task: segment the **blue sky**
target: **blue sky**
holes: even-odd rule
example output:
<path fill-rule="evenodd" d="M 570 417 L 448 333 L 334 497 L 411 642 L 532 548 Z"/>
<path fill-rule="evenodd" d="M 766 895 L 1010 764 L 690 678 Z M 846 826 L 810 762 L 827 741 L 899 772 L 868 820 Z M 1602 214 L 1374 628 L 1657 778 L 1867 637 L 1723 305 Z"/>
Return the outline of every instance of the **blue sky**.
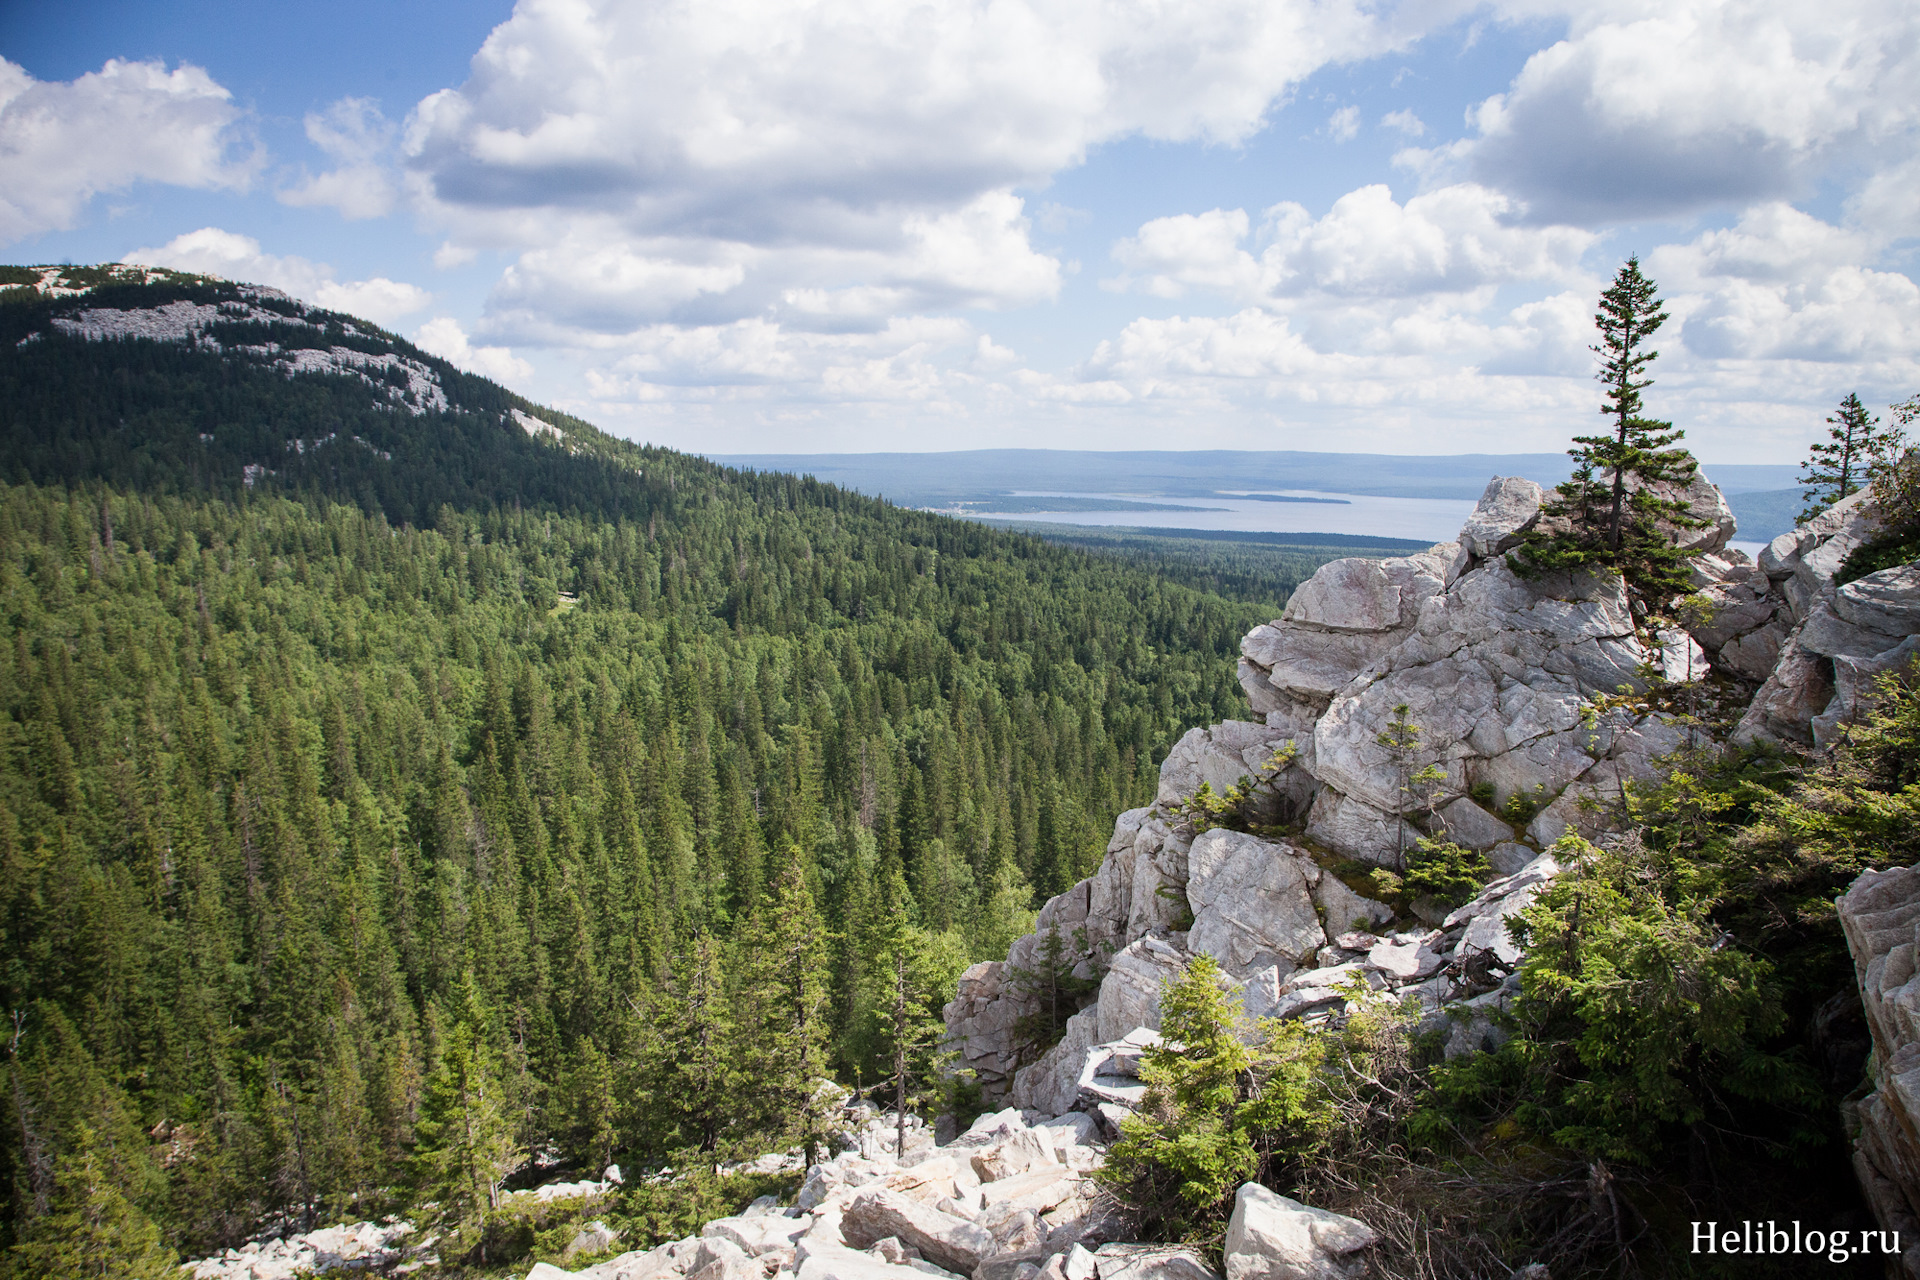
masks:
<path fill-rule="evenodd" d="M 1849 390 L 1878 408 L 1920 392 L 1920 292 L 1912 276 L 1920 199 L 1920 19 L 1905 0 L 1690 0 L 1609 6 L 1334 0 L 1191 0 L 1182 6 L 1049 0 L 630 3 L 607 0 L 386 4 L 82 3 L 0 6 L 0 257 L 17 262 L 140 260 L 260 281 L 374 319 L 465 365 L 631 437 L 715 453 L 1004 447 L 1520 451 L 1560 448 L 1598 409 L 1587 346 L 1594 296 L 1628 252 L 1638 252 L 1671 302 L 1651 402 L 1710 461 L 1793 462 Z"/>

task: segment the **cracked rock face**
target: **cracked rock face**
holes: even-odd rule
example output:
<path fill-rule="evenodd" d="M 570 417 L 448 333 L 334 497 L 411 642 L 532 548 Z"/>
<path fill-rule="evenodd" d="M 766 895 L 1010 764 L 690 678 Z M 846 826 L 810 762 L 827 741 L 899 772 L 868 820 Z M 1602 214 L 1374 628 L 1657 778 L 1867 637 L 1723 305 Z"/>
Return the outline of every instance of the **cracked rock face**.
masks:
<path fill-rule="evenodd" d="M 1732 736 L 1736 743 L 1763 741 L 1790 747 L 1826 747 L 1841 733 L 1878 674 L 1904 665 L 1914 654 L 1914 633 L 1920 630 L 1920 568 L 1909 565 L 1882 570 L 1837 587 L 1832 581 L 1850 553 L 1880 533 L 1879 522 L 1863 490 L 1775 540 L 1759 556 L 1758 566 L 1785 605 L 1769 629 L 1787 628 L 1776 643 L 1778 657 Z"/>
<path fill-rule="evenodd" d="M 1158 1028 L 1160 992 L 1195 953 L 1213 956 L 1253 1017 L 1336 1019 L 1356 999 L 1415 997 L 1449 1028 L 1449 1054 L 1490 1047 L 1502 1034 L 1491 1019 L 1522 957 L 1506 926 L 1560 870 L 1545 850 L 1565 833 L 1604 839 L 1625 786 L 1658 778 L 1662 759 L 1703 740 L 1664 714 L 1596 713 L 1594 696 L 1639 687 L 1648 667 L 1683 685 L 1717 674 L 1756 689 L 1735 737 L 1810 746 L 1832 740 L 1881 674 L 1920 653 L 1920 567 L 1902 566 L 1835 588 L 1834 572 L 1878 527 L 1863 498 L 1850 499 L 1771 544 L 1755 563 L 1729 545 L 1734 520 L 1716 488 L 1699 478 L 1664 495 L 1685 500 L 1702 526 L 1672 534 L 1701 553 L 1693 562 L 1698 599 L 1676 629 L 1644 632 L 1617 575 L 1518 577 L 1504 555 L 1540 517 L 1540 487 L 1519 478 L 1495 478 L 1458 538 L 1411 557 L 1331 561 L 1295 592 L 1283 615 L 1245 635 L 1237 673 L 1253 717 L 1189 731 L 1166 757 L 1154 806 L 1121 814 L 1099 870 L 1042 908 L 1035 932 L 1014 942 L 1007 959 L 970 968 L 945 1012 L 951 1040 L 990 1096 L 1055 1115 L 1077 1107 L 1110 1126 L 1145 1090 L 1117 1064 L 1130 1035 Z M 1431 926 L 1403 920 L 1334 873 L 1339 857 L 1399 869 L 1409 848 L 1432 835 L 1484 852 L 1497 877 L 1480 897 Z M 1099 977 L 1098 994 L 1068 1020 L 1063 1038 L 1037 1059 L 1013 1038 L 1021 1016 L 1039 1008 L 1012 975 L 1035 971 L 1056 934 L 1078 974 Z M 1305 833 L 1292 841 L 1195 827 L 1176 807 L 1206 784 L 1217 794 L 1259 779 L 1246 819 Z M 1380 740 L 1402 705 L 1421 730 L 1418 759 L 1402 759 Z M 1429 764 L 1445 777 L 1423 797 L 1408 776 Z M 1292 746 L 1286 768 L 1266 773 L 1277 749 Z"/>
<path fill-rule="evenodd" d="M 1859 989 L 1874 1048 L 1876 1090 L 1851 1108 L 1858 1127 L 1852 1164 L 1880 1226 L 1909 1236 L 1920 1232 L 1920 1092 L 1920 976 L 1916 976 L 1915 952 L 1920 946 L 1920 866 L 1863 872 L 1837 902 L 1837 912 L 1854 961 Z"/>
<path fill-rule="evenodd" d="M 1590 696 L 1640 684 L 1639 669 L 1650 664 L 1681 680 L 1704 677 L 1708 659 L 1691 638 L 1676 632 L 1656 647 L 1638 636 L 1619 578 L 1590 574 L 1528 583 L 1499 559 L 1476 561 L 1471 549 L 1499 547 L 1538 510 L 1538 488 L 1496 479 L 1457 544 L 1443 544 L 1418 557 L 1329 563 L 1296 593 L 1284 617 L 1251 632 L 1242 646 L 1243 685 L 1264 681 L 1301 749 L 1295 768 L 1312 779 L 1308 835 L 1341 854 L 1393 866 L 1422 831 L 1400 760 L 1379 740 L 1401 705 L 1419 727 L 1425 758 L 1443 770 L 1453 816 L 1421 823 L 1482 849 L 1513 838 L 1512 828 L 1461 796 L 1475 784 L 1491 784 L 1497 806 L 1518 793 L 1551 801 L 1605 760 L 1634 746 L 1599 740 L 1581 719 Z M 1287 708 L 1319 705 L 1308 738 Z"/>

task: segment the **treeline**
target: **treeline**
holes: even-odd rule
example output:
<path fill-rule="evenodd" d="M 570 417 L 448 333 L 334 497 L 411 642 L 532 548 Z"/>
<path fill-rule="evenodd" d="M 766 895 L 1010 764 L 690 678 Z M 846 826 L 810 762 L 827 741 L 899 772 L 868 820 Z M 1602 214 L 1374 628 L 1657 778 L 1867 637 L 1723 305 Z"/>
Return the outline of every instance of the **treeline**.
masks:
<path fill-rule="evenodd" d="M 438 512 L 433 529 L 401 528 L 354 505 L 253 494 L 234 502 L 70 486 L 0 488 L 0 859 L 0 902 L 12 1117 L 0 1152 L 16 1235 L 60 1201 L 59 1170 L 83 1158 L 187 1254 L 234 1241 L 265 1213 L 362 1210 L 416 1185 L 421 1111 L 455 1044 L 512 1082 L 508 1142 L 587 1171 L 612 1154 L 646 1162 L 684 1144 L 764 1137 L 765 1110 L 744 1099 L 717 1128 L 635 1100 L 690 1092 L 656 1076 L 687 1056 L 656 1046 L 701 967 L 725 994 L 743 989 L 756 910 L 794 867 L 818 911 L 826 951 L 823 1059 L 843 1078 L 871 1083 L 885 1073 L 872 950 L 903 921 L 921 933 L 915 980 L 930 992 L 971 958 L 1002 954 L 1038 902 L 1094 867 L 1117 810 L 1150 796 L 1158 759 L 1181 730 L 1239 710 L 1230 657 L 1238 635 L 1267 614 L 1029 540 L 938 522 L 864 502 L 851 511 L 777 500 L 798 483 L 766 478 L 751 488 L 761 503 L 713 499 L 643 523 L 524 511 Z"/>

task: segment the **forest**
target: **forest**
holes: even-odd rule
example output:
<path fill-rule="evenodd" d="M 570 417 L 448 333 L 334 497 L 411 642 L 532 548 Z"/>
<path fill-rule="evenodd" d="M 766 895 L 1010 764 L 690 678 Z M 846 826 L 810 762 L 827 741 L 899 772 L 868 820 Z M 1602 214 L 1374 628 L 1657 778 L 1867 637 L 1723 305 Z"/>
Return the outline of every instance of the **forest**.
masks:
<path fill-rule="evenodd" d="M 115 1224 L 123 1273 L 241 1242 L 264 1221 L 376 1216 L 426 1198 L 479 1213 L 512 1181 L 745 1153 L 800 1139 L 816 1077 L 872 1086 L 905 1043 L 928 1065 L 931 1023 L 966 963 L 1004 953 L 1040 903 L 1096 866 L 1117 811 L 1151 800 L 1158 762 L 1183 730 L 1241 712 L 1232 666 L 1238 638 L 1340 546 L 1277 549 L 1257 564 L 1060 547 L 781 475 L 744 472 L 625 442 L 511 396 L 362 323 L 200 279 L 131 284 L 102 276 L 85 306 L 278 308 L 284 319 L 225 322 L 189 341 L 83 341 L 47 323 L 81 302 L 15 297 L 0 308 L 0 860 L 0 979 L 9 1021 L 0 1236 L 25 1274 L 46 1274 L 80 1221 Z M 413 360 L 446 388 L 448 407 L 415 413 L 399 379 L 284 372 L 243 352 L 340 347 Z M 556 427 L 529 434 L 513 410 Z"/>

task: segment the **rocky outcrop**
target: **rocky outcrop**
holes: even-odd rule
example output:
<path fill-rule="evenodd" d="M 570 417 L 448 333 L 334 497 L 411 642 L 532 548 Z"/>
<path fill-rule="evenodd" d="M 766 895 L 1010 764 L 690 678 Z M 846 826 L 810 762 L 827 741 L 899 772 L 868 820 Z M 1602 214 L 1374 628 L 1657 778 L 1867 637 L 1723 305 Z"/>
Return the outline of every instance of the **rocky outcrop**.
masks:
<path fill-rule="evenodd" d="M 1192 931 L 1149 935 L 1129 946 L 1106 976 L 1095 1004 L 1075 1015 L 1061 1041 L 1035 1062 L 1017 1071 L 1010 1093 L 1016 1105 L 1054 1113 L 1076 1108 L 1100 1119 L 1110 1133 L 1147 1092 L 1137 1077 L 1142 1051 L 1158 1041 L 1159 991 L 1194 955 L 1205 952 L 1219 961 L 1249 1018 L 1299 1019 L 1313 1025 L 1343 1016 L 1359 1003 L 1415 999 L 1426 1016 L 1422 1029 L 1445 1031 L 1448 1057 L 1488 1046 L 1500 1037 L 1492 1016 L 1512 998 L 1521 951 L 1505 927 L 1561 870 L 1552 854 L 1538 854 L 1518 872 L 1489 882 L 1477 897 L 1430 925 L 1372 932 L 1365 923 L 1393 918 L 1391 911 L 1346 887 L 1295 844 L 1212 830 L 1193 843 L 1195 866 L 1212 857 L 1248 876 L 1252 889 L 1220 900 L 1234 903 L 1236 915 L 1208 934 L 1198 914 Z M 1346 921 L 1324 914 L 1323 901 L 1361 904 Z"/>
<path fill-rule="evenodd" d="M 1784 607 L 1754 637 L 1755 650 L 1747 669 L 1754 669 L 1777 633 L 1778 656 L 1732 737 L 1737 742 L 1767 741 L 1798 748 L 1828 746 L 1843 730 L 1878 674 L 1904 665 L 1916 654 L 1915 632 L 1920 630 L 1920 568 L 1910 565 L 1882 570 L 1837 587 L 1833 581 L 1849 554 L 1878 534 L 1881 526 L 1864 491 L 1845 500 L 1805 524 L 1777 538 L 1760 555 L 1757 566 Z"/>
<path fill-rule="evenodd" d="M 1838 901 L 1837 910 L 1855 965 L 1862 1003 L 1873 1041 L 1873 1092 L 1851 1108 L 1855 1142 L 1853 1162 L 1863 1191 L 1882 1228 L 1900 1231 L 1908 1241 L 1920 1236 L 1920 970 L 1916 970 L 1916 954 L 1920 952 L 1920 866 L 1863 872 Z"/>
<path fill-rule="evenodd" d="M 194 1280 L 289 1280 L 301 1276 L 316 1276 L 336 1271 L 386 1270 L 400 1265 L 438 1262 L 431 1250 L 436 1238 L 419 1236 L 410 1222 L 399 1221 L 380 1224 L 369 1222 L 339 1225 L 304 1233 L 263 1238 L 184 1265 L 180 1271 Z"/>
<path fill-rule="evenodd" d="M 1243 639 L 1238 673 L 1255 718 L 1190 730 L 1166 757 L 1154 806 L 1121 814 L 1099 871 L 1043 907 L 1034 933 L 1015 942 L 1006 961 L 973 966 L 945 1013 L 952 1041 L 990 1095 L 1043 1111 L 1115 1105 L 1081 1089 L 1088 1054 L 1158 1022 L 1158 990 L 1193 953 L 1212 955 L 1255 1004 L 1322 987 L 1285 988 L 1297 972 L 1334 968 L 1354 958 L 1328 959 L 1342 934 L 1389 929 L 1393 913 L 1328 870 L 1336 857 L 1396 868 L 1416 841 L 1433 834 L 1488 853 L 1506 875 L 1517 873 L 1566 831 L 1599 836 L 1624 783 L 1654 777 L 1657 759 L 1687 744 L 1686 732 L 1660 715 L 1591 724 L 1585 716 L 1593 695 L 1639 685 L 1648 666 L 1682 682 L 1702 680 L 1724 650 L 1758 654 L 1768 642 L 1754 639 L 1787 605 L 1770 580 L 1725 546 L 1732 519 L 1710 484 L 1683 491 L 1704 526 L 1684 533 L 1711 551 L 1727 603 L 1712 610 L 1711 651 L 1684 630 L 1644 634 L 1618 577 L 1591 575 L 1530 583 L 1514 573 L 1503 556 L 1537 520 L 1543 491 L 1525 479 L 1495 478 L 1458 539 L 1410 557 L 1332 561 L 1296 590 L 1282 615 Z M 1054 935 L 1084 978 L 1100 977 L 1098 995 L 1039 1062 L 1023 1062 L 1015 1030 L 1034 1006 L 1013 975 L 1036 972 Z M 1205 785 L 1220 796 L 1237 787 L 1249 794 L 1248 821 L 1303 830 L 1302 839 L 1281 842 L 1218 829 L 1198 835 L 1178 806 Z M 1400 707 L 1421 730 L 1417 760 L 1381 744 Z M 1430 763 L 1445 775 L 1426 795 L 1414 794 L 1407 775 Z M 1290 1010 L 1329 1009 L 1340 1002 L 1316 995 L 1294 998 Z M 1368 980 L 1398 988 L 1403 978 L 1381 968 Z M 1394 936 L 1433 932 L 1409 921 Z"/>

